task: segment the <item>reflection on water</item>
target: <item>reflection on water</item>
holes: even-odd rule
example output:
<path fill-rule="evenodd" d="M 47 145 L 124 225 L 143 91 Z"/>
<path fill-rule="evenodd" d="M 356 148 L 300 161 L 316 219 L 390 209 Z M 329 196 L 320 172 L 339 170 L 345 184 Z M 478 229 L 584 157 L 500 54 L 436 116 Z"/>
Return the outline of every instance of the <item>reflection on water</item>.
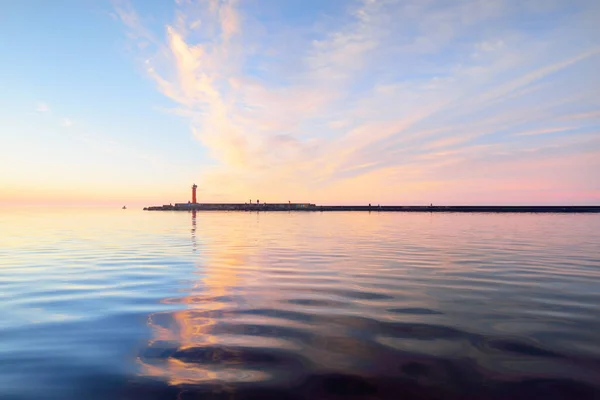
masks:
<path fill-rule="evenodd" d="M 196 226 L 197 222 L 196 221 L 197 216 L 197 212 L 198 211 L 195 210 L 191 211 L 192 219 L 191 240 L 192 238 L 192 251 L 195 253 L 197 251 L 196 232 Z"/>
<path fill-rule="evenodd" d="M 0 398 L 221 398 L 289 399 L 507 398 L 600 398 L 600 251 L 600 215 L 317 213 L 176 213 L 121 212 L 103 211 L 31 211 L 0 213 L 0 225 L 7 234 L 0 237 L 0 393 Z"/>
<path fill-rule="evenodd" d="M 148 322 L 154 333 L 154 337 L 140 359 L 143 375 L 163 378 L 172 385 L 223 380 L 222 376 L 228 376 L 227 372 L 219 371 L 213 368 L 208 368 L 200 363 L 185 362 L 183 357 L 160 357 L 171 350 L 177 354 L 188 354 L 201 347 L 208 347 L 219 344 L 219 337 L 212 333 L 219 315 L 230 306 L 226 300 L 231 294 L 231 289 L 239 284 L 237 267 L 244 265 L 249 253 L 241 253 L 235 250 L 247 240 L 240 231 L 233 231 L 221 246 L 215 247 L 207 261 L 211 267 L 198 274 L 197 281 L 185 289 L 186 295 L 162 299 L 164 303 L 185 305 L 184 309 L 172 312 L 154 313 L 149 316 Z M 195 250 L 196 211 L 192 211 L 192 228 L 193 250 Z"/>

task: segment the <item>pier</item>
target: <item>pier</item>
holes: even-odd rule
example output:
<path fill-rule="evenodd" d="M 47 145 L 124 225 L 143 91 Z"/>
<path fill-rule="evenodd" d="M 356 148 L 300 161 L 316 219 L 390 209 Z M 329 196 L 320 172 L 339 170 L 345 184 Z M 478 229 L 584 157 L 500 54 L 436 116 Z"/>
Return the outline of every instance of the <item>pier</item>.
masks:
<path fill-rule="evenodd" d="M 343 211 L 366 212 L 447 212 L 490 213 L 600 213 L 600 206 L 405 206 L 389 205 L 385 206 L 351 205 L 346 206 L 326 205 L 319 205 L 303 203 L 259 204 L 229 203 L 180 203 L 181 204 L 145 207 L 144 210 L 151 211 L 265 211 L 273 212 L 280 211 L 314 212 L 330 212 Z"/>
<path fill-rule="evenodd" d="M 325 212 L 346 211 L 369 212 L 465 212 L 472 213 L 476 212 L 483 213 L 600 213 L 600 206 L 442 206 L 436 205 L 422 206 L 376 205 L 318 205 L 311 203 L 261 203 L 257 199 L 254 203 L 251 199 L 248 203 L 197 203 L 197 184 L 192 184 L 192 202 L 145 207 L 144 211 L 284 211 Z"/>

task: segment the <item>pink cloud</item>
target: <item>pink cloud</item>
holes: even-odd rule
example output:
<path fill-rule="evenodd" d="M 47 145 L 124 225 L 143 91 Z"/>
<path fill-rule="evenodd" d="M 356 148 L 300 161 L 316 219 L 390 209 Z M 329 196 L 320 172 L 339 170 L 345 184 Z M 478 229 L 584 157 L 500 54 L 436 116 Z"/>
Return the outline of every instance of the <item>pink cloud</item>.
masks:
<path fill-rule="evenodd" d="M 590 106 L 594 90 L 575 92 L 578 77 L 560 75 L 574 66 L 589 65 L 600 53 L 598 47 L 573 49 L 556 54 L 541 43 L 521 41 L 522 34 L 493 35 L 474 39 L 467 57 L 440 70 L 439 76 L 404 78 L 395 71 L 413 62 L 420 64 L 422 53 L 434 54 L 466 28 L 508 12 L 502 3 L 469 2 L 429 12 L 427 3 L 362 1 L 348 11 L 343 23 L 307 44 L 300 56 L 283 47 L 271 54 L 288 55 L 299 64 L 287 75 L 258 77 L 244 70 L 254 44 L 245 24 L 259 24 L 238 8 L 242 3 L 211 1 L 177 12 L 175 21 L 165 26 L 166 38 L 162 41 L 146 30 L 131 6 L 120 6 L 118 14 L 135 38 L 152 42 L 158 50 L 145 65 L 158 90 L 177 104 L 175 112 L 190 120 L 194 137 L 209 149 L 218 165 L 204 170 L 202 185 L 208 198 L 245 198 L 255 193 L 280 201 L 284 199 L 333 201 L 337 198 L 365 201 L 373 197 L 395 202 L 412 201 L 428 203 L 429 199 L 460 199 L 463 193 L 491 201 L 501 192 L 503 201 L 567 187 L 578 193 L 589 193 L 590 180 L 581 180 L 573 187 L 568 178 L 595 163 L 576 146 L 567 147 L 571 154 L 555 154 L 552 146 L 558 146 L 560 135 L 543 135 L 579 129 L 578 121 L 597 117 L 593 112 L 570 115 L 573 124 L 557 126 L 556 109 L 575 102 Z M 421 21 L 413 42 L 398 44 L 389 34 L 401 19 Z M 353 93 L 350 87 L 361 85 L 372 68 L 373 84 Z M 562 84 L 560 91 L 545 81 L 551 78 Z"/>

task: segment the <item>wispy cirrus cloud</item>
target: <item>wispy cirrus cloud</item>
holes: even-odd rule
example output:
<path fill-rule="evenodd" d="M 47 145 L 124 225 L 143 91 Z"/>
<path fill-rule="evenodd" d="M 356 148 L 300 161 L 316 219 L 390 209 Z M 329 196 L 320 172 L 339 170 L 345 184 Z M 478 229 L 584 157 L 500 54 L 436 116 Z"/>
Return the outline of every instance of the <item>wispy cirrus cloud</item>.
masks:
<path fill-rule="evenodd" d="M 175 112 L 188 118 L 195 137 L 210 150 L 218 165 L 205 169 L 203 185 L 206 195 L 216 199 L 255 193 L 274 198 L 303 198 L 318 201 L 363 201 L 374 196 L 379 201 L 427 202 L 434 196 L 450 201 L 461 196 L 446 194 L 480 181 L 479 171 L 495 171 L 488 179 L 524 186 L 536 179 L 553 181 L 557 191 L 570 185 L 564 173 L 560 179 L 537 166 L 541 159 L 532 156 L 531 148 L 553 156 L 556 165 L 564 165 L 570 174 L 577 174 L 584 165 L 567 161 L 571 155 L 600 149 L 600 117 L 589 110 L 598 109 L 599 80 L 593 78 L 600 61 L 600 40 L 590 39 L 589 13 L 600 13 L 591 2 L 582 0 L 569 5 L 552 3 L 540 8 L 539 2 L 461 0 L 456 2 L 388 1 L 363 0 L 351 3 L 336 16 L 329 16 L 314 27 L 276 24 L 258 18 L 255 8 L 236 1 L 177 2 L 174 21 L 165 21 L 163 32 L 151 32 L 129 3 L 120 2 L 115 9 L 144 60 L 144 68 L 160 92 L 178 104 Z M 553 143 L 582 127 L 587 128 L 588 148 L 570 147 L 571 154 L 552 154 Z M 539 21 L 543 35 L 529 28 L 525 21 Z M 508 162 L 533 172 L 529 176 L 509 167 Z M 567 128 L 554 128 L 561 118 L 572 121 Z M 271 35 L 294 39 L 293 48 Z M 579 192 L 585 192 L 587 182 L 580 182 Z M 512 195 L 516 202 L 520 195 L 516 188 Z M 494 190 L 485 192 L 493 199 Z M 498 154 L 511 154 L 510 160 Z"/>
<path fill-rule="evenodd" d="M 567 132 L 572 131 L 576 129 L 578 129 L 578 127 L 572 126 L 568 126 L 566 127 L 561 127 L 542 129 L 530 131 L 524 131 L 515 133 L 515 134 L 521 136 L 534 135 L 551 134 L 549 133 Z"/>

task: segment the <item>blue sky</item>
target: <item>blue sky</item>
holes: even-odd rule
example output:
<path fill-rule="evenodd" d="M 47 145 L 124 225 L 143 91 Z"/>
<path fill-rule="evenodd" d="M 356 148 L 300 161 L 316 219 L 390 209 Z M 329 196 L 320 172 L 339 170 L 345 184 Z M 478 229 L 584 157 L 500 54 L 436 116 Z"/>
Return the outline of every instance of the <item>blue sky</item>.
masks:
<path fill-rule="evenodd" d="M 8 1 L 0 17 L 3 88 L 0 98 L 0 202 L 96 203 L 164 203 L 188 200 L 190 184 L 199 183 L 201 199 L 207 201 L 244 201 L 249 198 L 337 203 L 486 204 L 600 204 L 600 37 L 600 3 L 592 0 L 560 1 L 549 0 L 365 1 L 217 1 L 122 1 L 107 2 L 91 1 Z"/>

